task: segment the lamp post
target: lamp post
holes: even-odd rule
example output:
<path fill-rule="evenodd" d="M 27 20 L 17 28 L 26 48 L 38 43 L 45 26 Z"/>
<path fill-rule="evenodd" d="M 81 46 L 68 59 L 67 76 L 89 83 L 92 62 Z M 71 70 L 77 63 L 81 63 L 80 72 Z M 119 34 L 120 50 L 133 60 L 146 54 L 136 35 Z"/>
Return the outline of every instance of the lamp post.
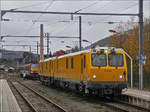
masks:
<path fill-rule="evenodd" d="M 66 44 L 68 44 L 64 47 L 69 48 L 73 48 L 69 45 L 70 43 L 64 41 L 60 41 L 61 43 Z"/>
<path fill-rule="evenodd" d="M 82 48 L 82 40 L 81 42 L 82 38 L 82 19 L 80 15 L 79 18 L 79 48 L 81 52 Z"/>
<path fill-rule="evenodd" d="M 65 53 L 71 53 L 72 51 L 72 47 L 68 45 L 64 46 L 69 49 L 65 51 L 67 52 Z"/>
<path fill-rule="evenodd" d="M 73 48 L 71 46 L 67 45 L 64 47 L 69 48 Z"/>
<path fill-rule="evenodd" d="M 92 48 L 92 42 L 85 39 L 81 40 L 84 42 L 86 42 L 90 44 L 90 48 Z"/>
<path fill-rule="evenodd" d="M 121 33 L 111 29 L 110 28 L 109 32 L 119 34 L 120 38 L 120 46 L 122 49 L 122 34 Z"/>
<path fill-rule="evenodd" d="M 85 39 L 81 40 L 84 42 L 86 42 L 91 44 L 93 43 Z"/>

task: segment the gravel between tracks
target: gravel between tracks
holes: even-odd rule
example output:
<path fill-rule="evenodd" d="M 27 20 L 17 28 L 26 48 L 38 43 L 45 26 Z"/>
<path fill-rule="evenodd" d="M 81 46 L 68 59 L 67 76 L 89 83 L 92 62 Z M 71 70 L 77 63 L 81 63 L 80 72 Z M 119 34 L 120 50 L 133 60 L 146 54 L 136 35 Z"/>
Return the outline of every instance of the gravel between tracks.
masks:
<path fill-rule="evenodd" d="M 138 109 L 128 108 L 128 106 L 122 105 L 119 103 L 111 102 L 109 101 L 104 104 L 101 105 L 100 101 L 98 99 L 96 100 L 92 98 L 83 97 L 80 95 L 73 92 L 69 91 L 68 92 L 59 88 L 49 87 L 42 85 L 39 81 L 25 80 L 20 79 L 22 78 L 13 77 L 10 78 L 12 79 L 14 78 L 16 81 L 16 79 L 20 80 L 20 82 L 31 88 L 51 100 L 55 103 L 59 105 L 66 110 L 68 110 L 68 112 L 100 112 L 117 112 L 115 111 L 120 112 L 120 111 L 122 112 L 122 108 L 121 110 L 112 109 L 110 105 L 115 105 L 115 107 L 124 108 L 126 112 L 127 111 L 130 111 L 130 110 L 131 109 L 131 111 L 132 112 L 132 110 L 132 109 L 137 112 L 141 112 L 142 111 L 138 111 Z M 104 105 L 107 103 L 108 103 L 108 105 Z"/>
<path fill-rule="evenodd" d="M 12 85 L 9 81 L 8 83 L 14 95 L 15 96 L 18 103 L 22 111 L 23 112 L 33 112 L 31 109 L 20 95 L 17 91 Z"/>
<path fill-rule="evenodd" d="M 70 112 L 111 112 L 113 111 L 108 108 L 106 108 L 106 107 L 94 102 L 90 102 L 86 100 L 85 99 L 85 98 L 80 97 L 70 92 L 62 91 L 59 89 L 52 88 L 41 85 L 39 81 L 32 81 L 28 80 L 24 81 L 22 79 L 22 83 L 23 83 L 31 87 L 35 90 L 38 91 L 50 99 Z"/>
<path fill-rule="evenodd" d="M 36 109 L 36 112 L 61 112 L 63 111 L 57 108 L 50 102 L 49 102 L 42 97 L 37 94 L 26 87 L 17 82 L 12 82 L 13 84 L 17 89 L 18 90 L 20 91 L 23 96 L 27 99 L 28 99 L 28 100 L 32 105 L 34 108 L 35 111 Z"/>

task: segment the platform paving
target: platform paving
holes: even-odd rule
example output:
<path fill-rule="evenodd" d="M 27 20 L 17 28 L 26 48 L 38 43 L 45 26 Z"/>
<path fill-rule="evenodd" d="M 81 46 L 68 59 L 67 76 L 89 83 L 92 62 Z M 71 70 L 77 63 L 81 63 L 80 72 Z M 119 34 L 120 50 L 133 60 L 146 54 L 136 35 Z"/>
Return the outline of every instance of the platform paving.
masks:
<path fill-rule="evenodd" d="M 15 97 L 12 92 L 6 80 L 2 79 L 0 79 L 0 112 L 22 112 L 17 102 Z"/>
<path fill-rule="evenodd" d="M 128 89 L 124 90 L 122 94 L 127 95 L 133 97 L 140 98 L 145 100 L 150 101 L 150 92 L 148 91 L 141 90 L 133 89 Z"/>
<path fill-rule="evenodd" d="M 150 109 L 150 92 L 148 91 L 133 89 L 126 89 L 121 93 L 124 95 L 128 97 L 128 102 L 137 106 L 143 107 L 149 109 Z"/>

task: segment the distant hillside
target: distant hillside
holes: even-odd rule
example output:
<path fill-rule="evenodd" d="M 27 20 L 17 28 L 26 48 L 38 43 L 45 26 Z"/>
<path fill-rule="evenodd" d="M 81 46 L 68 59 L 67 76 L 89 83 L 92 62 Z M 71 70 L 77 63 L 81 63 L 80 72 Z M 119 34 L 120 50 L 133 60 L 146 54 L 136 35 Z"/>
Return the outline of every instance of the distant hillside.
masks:
<path fill-rule="evenodd" d="M 0 49 L 0 64 L 4 64 L 9 65 L 14 67 L 18 65 L 19 64 L 21 64 L 33 62 L 38 61 L 36 60 L 40 57 L 36 54 L 30 53 L 29 52 L 19 51 L 15 51 Z"/>

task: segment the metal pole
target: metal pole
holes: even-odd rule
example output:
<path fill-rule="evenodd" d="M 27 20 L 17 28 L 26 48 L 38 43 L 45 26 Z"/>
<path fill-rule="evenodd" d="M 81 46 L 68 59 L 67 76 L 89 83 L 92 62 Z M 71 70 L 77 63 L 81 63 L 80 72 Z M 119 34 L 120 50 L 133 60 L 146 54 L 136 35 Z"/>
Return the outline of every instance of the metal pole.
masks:
<path fill-rule="evenodd" d="M 130 61 L 131 59 L 131 88 L 133 88 L 133 59 L 131 57 Z"/>
<path fill-rule="evenodd" d="M 82 19 L 81 21 L 81 16 L 79 16 L 79 48 L 81 52 L 82 44 L 82 25 L 81 27 L 82 23 L 81 25 Z"/>
<path fill-rule="evenodd" d="M 38 54 L 39 44 L 37 40 L 37 56 Z"/>
<path fill-rule="evenodd" d="M 4 52 L 4 46 L 2 44 L 2 58 L 3 60 Z"/>
<path fill-rule="evenodd" d="M 43 28 L 43 24 L 41 24 L 40 27 L 40 60 L 43 60 L 44 58 L 44 54 L 43 53 L 44 49 L 43 44 L 43 38 L 44 36 L 43 31 L 44 33 Z"/>
<path fill-rule="evenodd" d="M 126 52 L 124 51 L 127 57 L 130 59 L 131 63 L 130 68 L 131 66 L 130 70 L 131 68 L 130 76 L 131 74 L 131 88 L 133 88 L 133 60 L 131 56 Z M 121 49 L 123 50 L 122 47 Z"/>
<path fill-rule="evenodd" d="M 49 33 L 47 33 L 47 57 L 49 54 Z"/>
<path fill-rule="evenodd" d="M 2 41 L 2 37 L 1 36 L 2 36 L 1 31 L 2 26 L 1 28 L 2 17 L 3 15 L 2 16 L 1 5 L 1 0 L 0 0 L 0 41 Z M 2 46 L 2 59 L 3 57 L 3 44 Z M 0 44 L 2 44 L 1 42 Z"/>
<path fill-rule="evenodd" d="M 0 0 L 0 42 L 2 38 L 1 37 L 2 36 L 1 33 L 1 24 L 2 18 L 1 5 L 1 0 Z"/>
<path fill-rule="evenodd" d="M 39 42 L 37 40 L 37 63 L 39 60 L 39 54 L 38 56 L 39 52 Z"/>
<path fill-rule="evenodd" d="M 29 46 L 29 50 L 30 58 L 30 64 L 32 61 L 32 57 L 31 50 L 31 46 Z"/>
<path fill-rule="evenodd" d="M 140 56 L 139 60 L 140 58 L 139 63 L 139 89 L 141 89 L 142 91 L 143 87 L 143 65 L 141 59 L 141 58 L 143 55 L 143 0 L 139 0 L 139 58 Z"/>

